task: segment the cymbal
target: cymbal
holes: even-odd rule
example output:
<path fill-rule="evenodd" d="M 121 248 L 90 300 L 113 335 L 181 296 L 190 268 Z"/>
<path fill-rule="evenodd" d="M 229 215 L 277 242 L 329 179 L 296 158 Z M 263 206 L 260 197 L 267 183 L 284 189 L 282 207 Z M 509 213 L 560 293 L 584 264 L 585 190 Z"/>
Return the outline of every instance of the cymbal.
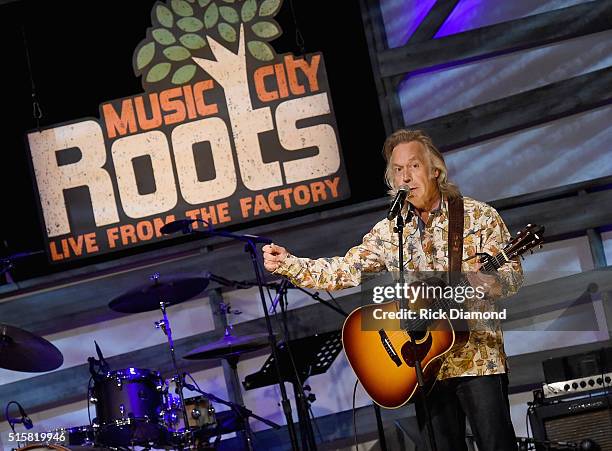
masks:
<path fill-rule="evenodd" d="M 199 347 L 191 351 L 182 358 L 192 360 L 214 359 L 221 358 L 228 358 L 261 349 L 269 345 L 268 336 L 265 332 L 260 334 L 256 334 L 241 336 L 225 336 L 216 341 Z"/>
<path fill-rule="evenodd" d="M 51 343 L 45 339 L 39 336 L 22 329 L 6 324 L 0 323 L 0 368 L 24 372 L 44 372 L 53 370 L 61 366 L 64 360 L 61 352 Z"/>
<path fill-rule="evenodd" d="M 194 297 L 203 291 L 209 285 L 209 279 L 200 275 L 160 276 L 157 273 L 156 278 L 154 275 L 149 283 L 136 288 L 122 294 L 115 298 L 109 303 L 109 307 L 113 310 L 124 313 L 137 313 L 156 310 L 160 308 L 160 301 L 168 306 L 184 302 Z"/>

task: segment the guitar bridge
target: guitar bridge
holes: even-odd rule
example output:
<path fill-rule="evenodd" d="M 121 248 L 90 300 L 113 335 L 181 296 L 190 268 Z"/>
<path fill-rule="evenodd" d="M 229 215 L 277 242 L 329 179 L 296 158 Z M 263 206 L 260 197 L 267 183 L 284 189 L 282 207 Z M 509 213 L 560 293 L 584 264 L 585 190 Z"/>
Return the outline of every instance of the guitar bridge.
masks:
<path fill-rule="evenodd" d="M 386 351 L 391 359 L 398 367 L 401 366 L 402 362 L 399 356 L 393 347 L 393 346 L 385 331 L 382 329 L 378 331 L 380 336 L 381 342 Z"/>

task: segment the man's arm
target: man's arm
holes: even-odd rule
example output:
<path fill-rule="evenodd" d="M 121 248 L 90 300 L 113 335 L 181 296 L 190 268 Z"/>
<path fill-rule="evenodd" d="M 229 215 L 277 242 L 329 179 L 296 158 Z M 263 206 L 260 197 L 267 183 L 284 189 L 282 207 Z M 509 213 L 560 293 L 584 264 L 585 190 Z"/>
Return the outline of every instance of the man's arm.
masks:
<path fill-rule="evenodd" d="M 272 244 L 263 247 L 264 255 L 264 265 L 268 270 L 286 277 L 295 285 L 305 288 L 312 288 L 330 290 L 337 290 L 360 285 L 362 272 L 377 272 L 386 268 L 382 254 L 382 248 L 379 244 L 379 234 L 376 227 L 364 236 L 362 243 L 352 248 L 342 257 L 312 259 L 296 257 L 287 252 L 285 248 Z"/>

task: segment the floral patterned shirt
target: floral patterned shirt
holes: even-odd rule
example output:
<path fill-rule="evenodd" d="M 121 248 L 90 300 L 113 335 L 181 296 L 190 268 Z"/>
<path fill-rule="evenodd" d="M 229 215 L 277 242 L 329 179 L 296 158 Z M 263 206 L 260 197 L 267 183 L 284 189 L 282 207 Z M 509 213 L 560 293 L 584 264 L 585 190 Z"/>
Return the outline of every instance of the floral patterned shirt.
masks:
<path fill-rule="evenodd" d="M 296 285 L 306 288 L 337 290 L 360 285 L 362 273 L 399 270 L 397 251 L 397 235 L 393 232 L 394 222 L 383 218 L 364 237 L 362 243 L 352 248 L 342 257 L 311 259 L 289 255 L 275 272 L 288 278 Z M 503 336 L 499 321 L 488 321 L 487 327 L 479 327 L 478 320 L 467 320 L 471 330 L 469 340 L 465 346 L 448 354 L 438 374 L 438 380 L 453 377 L 497 374 L 506 372 L 507 366 L 503 343 Z M 404 232 L 404 262 L 406 271 L 448 271 L 448 202 L 443 198 L 439 209 L 431 212 L 424 228 L 419 229 L 417 216 L 407 223 Z M 479 262 L 478 254 L 485 253 L 496 256 L 510 239 L 508 229 L 494 207 L 464 196 L 464 236 L 462 272 L 475 271 Z M 501 298 L 515 294 L 522 283 L 523 277 L 520 261 L 513 260 L 500 267 L 496 274 L 502 286 Z M 489 302 L 494 299 L 484 298 Z"/>

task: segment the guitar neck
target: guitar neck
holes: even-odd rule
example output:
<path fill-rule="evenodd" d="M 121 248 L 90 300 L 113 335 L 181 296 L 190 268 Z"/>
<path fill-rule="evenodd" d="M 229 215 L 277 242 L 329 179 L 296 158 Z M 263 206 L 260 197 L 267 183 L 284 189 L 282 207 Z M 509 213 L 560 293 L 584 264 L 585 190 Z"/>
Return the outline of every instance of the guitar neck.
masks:
<path fill-rule="evenodd" d="M 504 264 L 510 261 L 503 251 L 494 256 L 486 256 L 479 270 L 487 272 L 492 272 L 496 271 Z M 424 330 L 430 326 L 435 320 L 433 319 L 415 319 L 411 320 L 403 320 L 401 327 L 406 330 Z M 455 302 L 453 298 L 434 298 L 428 307 L 432 311 L 441 310 L 445 312 L 448 312 Z M 462 277 L 460 282 L 453 288 L 460 287 L 464 288 L 471 286 L 467 278 Z M 406 299 L 402 298 L 400 304 L 400 308 L 406 308 Z"/>

